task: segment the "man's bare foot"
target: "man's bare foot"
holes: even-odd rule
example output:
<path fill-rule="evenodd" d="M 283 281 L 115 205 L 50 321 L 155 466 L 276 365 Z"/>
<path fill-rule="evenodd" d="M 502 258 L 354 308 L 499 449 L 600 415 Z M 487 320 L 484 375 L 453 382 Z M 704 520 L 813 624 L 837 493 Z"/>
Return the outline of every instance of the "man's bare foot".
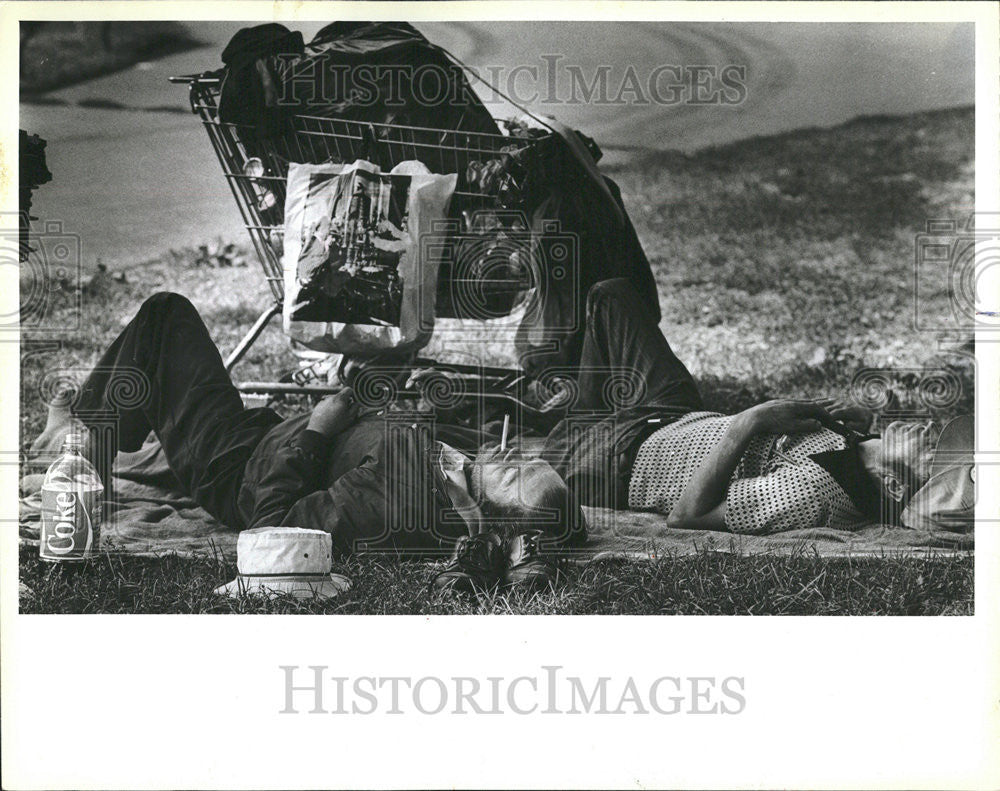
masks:
<path fill-rule="evenodd" d="M 87 432 L 83 423 L 72 416 L 70 409 L 71 399 L 58 397 L 50 405 L 46 425 L 42 432 L 30 446 L 28 457 L 31 460 L 43 460 L 47 458 L 54 458 L 58 455 L 67 434 L 74 432 L 83 432 L 86 442 Z"/>
<path fill-rule="evenodd" d="M 45 476 L 39 473 L 32 473 L 22 476 L 19 486 L 19 492 L 21 497 L 29 497 L 41 491 Z"/>

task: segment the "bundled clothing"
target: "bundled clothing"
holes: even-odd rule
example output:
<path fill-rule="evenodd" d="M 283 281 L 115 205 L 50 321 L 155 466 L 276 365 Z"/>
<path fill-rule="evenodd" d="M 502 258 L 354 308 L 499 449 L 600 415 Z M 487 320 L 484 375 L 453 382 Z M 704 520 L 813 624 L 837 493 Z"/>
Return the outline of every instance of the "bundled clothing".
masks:
<path fill-rule="evenodd" d="M 279 149 L 309 155 L 293 139 L 287 123 L 293 115 L 302 114 L 317 117 L 448 130 L 500 134 L 495 121 L 469 85 L 461 69 L 411 25 L 401 22 L 335 22 L 323 27 L 307 45 L 300 36 L 275 23 L 240 30 L 222 53 L 226 70 L 219 103 L 220 120 L 245 126 L 240 131 L 263 138 L 285 138 L 274 142 Z M 424 162 L 435 173 L 444 173 L 442 156 L 429 147 Z M 431 133 L 423 143 L 432 144 L 437 136 Z"/>
<path fill-rule="evenodd" d="M 34 251 L 30 243 L 30 226 L 33 191 L 53 179 L 46 165 L 45 149 L 48 142 L 37 135 L 29 134 L 24 130 L 19 130 L 19 260 L 22 264 L 27 261 L 30 253 Z"/>

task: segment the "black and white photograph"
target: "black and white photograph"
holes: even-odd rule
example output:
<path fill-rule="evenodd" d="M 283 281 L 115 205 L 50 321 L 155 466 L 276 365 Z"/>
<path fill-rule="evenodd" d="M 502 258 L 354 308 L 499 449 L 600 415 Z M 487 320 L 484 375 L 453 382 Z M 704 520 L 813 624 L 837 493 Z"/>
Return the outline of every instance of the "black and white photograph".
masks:
<path fill-rule="evenodd" d="M 544 775 L 456 771 L 306 774 L 215 770 L 207 752 L 155 776 L 83 761 L 79 776 L 26 753 L 3 787 L 622 787 L 793 785 L 800 787 L 987 787 L 996 775 L 996 634 L 974 641 L 996 613 L 996 426 L 1000 292 L 990 273 L 1000 235 L 997 183 L 997 7 L 991 3 L 730 3 L 445 4 L 8 3 L 1 10 L 11 69 L 5 132 L 4 474 L 6 646 L 41 653 L 26 635 L 72 623 L 72 655 L 87 655 L 87 630 L 168 629 L 144 648 L 100 641 L 101 665 L 170 644 L 155 660 L 191 670 L 198 657 L 215 664 L 192 684 L 157 681 L 158 695 L 200 688 L 219 673 L 249 673 L 248 640 L 268 642 L 260 712 L 237 692 L 234 715 L 282 723 L 280 742 L 309 728 L 308 745 L 357 721 L 395 741 L 453 713 L 468 727 L 502 713 L 481 732 L 496 742 L 531 718 L 531 742 L 570 713 L 585 753 L 622 719 L 652 741 L 656 728 L 697 728 L 725 752 L 738 729 L 763 740 L 767 688 L 793 707 L 794 689 L 739 670 L 741 651 L 757 652 L 762 674 L 786 668 L 798 679 L 843 673 L 888 675 L 883 710 L 910 678 L 927 679 L 926 705 L 975 708 L 960 767 L 864 769 L 869 759 L 805 779 L 795 759 L 771 777 L 755 769 L 668 770 L 655 756 Z M 644 642 L 702 656 L 657 673 L 623 660 Z M 553 648 L 565 630 L 567 646 L 598 642 L 605 664 L 580 666 Z M 87 686 L 116 676 L 66 656 Z M 968 686 L 948 701 L 940 682 L 969 666 Z M 229 659 L 207 649 L 225 634 L 245 635 Z M 295 650 L 296 636 L 313 632 L 326 648 Z M 520 659 L 508 662 L 490 648 L 503 636 Z M 931 743 L 941 720 L 908 744 Z M 480 655 L 461 636 L 485 634 Z M 30 706 L 18 681 L 17 714 Z"/>

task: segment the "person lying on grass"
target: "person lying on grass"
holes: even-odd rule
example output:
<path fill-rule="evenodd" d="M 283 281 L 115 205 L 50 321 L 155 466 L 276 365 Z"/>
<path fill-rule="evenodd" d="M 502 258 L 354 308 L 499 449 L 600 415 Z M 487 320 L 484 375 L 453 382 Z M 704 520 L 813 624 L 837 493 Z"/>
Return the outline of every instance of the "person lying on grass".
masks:
<path fill-rule="evenodd" d="M 570 505 L 566 486 L 550 465 L 539 459 L 486 465 L 486 473 L 472 476 L 472 459 L 442 440 L 452 438 L 476 449 L 483 438 L 479 432 L 436 426 L 433 433 L 419 415 L 361 414 L 351 388 L 321 400 L 311 413 L 285 419 L 269 408 L 246 408 L 195 306 L 181 295 L 162 293 L 147 299 L 71 399 L 69 409 L 51 406 L 48 426 L 31 448 L 36 455 L 57 450 L 65 435 L 81 422 L 89 430 L 115 416 L 117 445 L 105 452 L 87 451 L 105 482 L 117 451 L 138 451 L 151 431 L 155 433 L 179 488 L 219 521 L 235 529 L 288 525 L 331 532 L 335 550 L 343 554 L 362 549 L 416 553 L 439 552 L 452 546 L 457 538 L 490 532 L 489 561 L 509 567 L 527 564 L 541 534 L 559 544 L 580 542 L 586 534 L 581 510 Z M 552 518 L 530 520 L 531 535 L 525 540 L 525 514 L 541 511 Z"/>
<path fill-rule="evenodd" d="M 582 504 L 653 511 L 667 515 L 671 527 L 763 534 L 806 528 L 850 529 L 865 522 L 902 522 L 911 527 L 944 526 L 965 530 L 971 524 L 974 498 L 972 460 L 972 417 L 957 418 L 947 429 L 948 437 L 935 452 L 938 430 L 929 422 L 892 422 L 879 437 L 866 433 L 875 416 L 866 410 L 832 401 L 768 401 L 732 416 L 705 411 L 693 378 L 671 349 L 654 319 L 627 280 L 613 279 L 595 285 L 588 296 L 580 371 L 572 390 L 574 418 L 567 416 L 548 434 L 541 451 L 567 483 L 576 501 Z"/>

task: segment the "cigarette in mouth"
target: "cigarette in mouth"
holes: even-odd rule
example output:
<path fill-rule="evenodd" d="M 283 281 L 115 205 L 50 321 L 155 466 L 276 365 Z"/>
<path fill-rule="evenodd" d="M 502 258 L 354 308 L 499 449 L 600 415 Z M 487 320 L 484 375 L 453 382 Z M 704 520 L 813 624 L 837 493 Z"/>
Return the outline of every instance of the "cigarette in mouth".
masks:
<path fill-rule="evenodd" d="M 500 450 L 506 450 L 507 444 L 507 440 L 509 428 L 509 414 L 505 414 L 504 418 L 501 441 Z"/>

